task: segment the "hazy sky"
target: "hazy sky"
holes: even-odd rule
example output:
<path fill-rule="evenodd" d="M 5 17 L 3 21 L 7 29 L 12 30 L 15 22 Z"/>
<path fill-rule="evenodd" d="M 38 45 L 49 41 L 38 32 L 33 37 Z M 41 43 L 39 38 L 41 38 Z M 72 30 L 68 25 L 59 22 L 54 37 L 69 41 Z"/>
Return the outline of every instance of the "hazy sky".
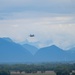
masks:
<path fill-rule="evenodd" d="M 22 42 L 26 40 L 28 40 L 30 42 L 37 43 L 39 47 L 47 46 L 50 45 L 54 44 L 64 49 L 69 49 L 67 48 L 74 47 L 75 45 L 75 0 L 0 0 L 0 37 L 9 37 L 17 42 Z M 30 34 L 34 34 L 35 36 L 34 38 L 30 38 L 29 36 Z"/>

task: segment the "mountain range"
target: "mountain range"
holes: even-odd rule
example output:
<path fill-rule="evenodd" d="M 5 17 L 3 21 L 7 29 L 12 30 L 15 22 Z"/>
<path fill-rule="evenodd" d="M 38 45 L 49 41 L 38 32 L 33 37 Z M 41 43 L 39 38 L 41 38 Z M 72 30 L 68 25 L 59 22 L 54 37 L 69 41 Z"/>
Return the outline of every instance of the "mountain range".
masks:
<path fill-rule="evenodd" d="M 10 62 L 15 63 L 13 62 L 17 63 L 18 61 L 18 63 L 33 62 L 55 62 L 70 61 L 75 61 L 75 48 L 73 48 L 69 50 L 65 51 L 67 50 L 63 50 L 58 47 L 54 45 L 42 48 L 39 49 L 33 46 L 28 44 L 24 44 L 22 45 L 18 43 L 16 43 L 9 38 L 0 38 L 0 63 L 12 63 Z"/>
<path fill-rule="evenodd" d="M 32 58 L 32 54 L 27 50 L 23 47 L 21 45 L 9 40 L 6 38 L 0 38 L 0 62 L 29 62 Z"/>
<path fill-rule="evenodd" d="M 34 55 L 38 50 L 39 49 L 34 46 L 27 44 L 23 44 L 22 46 L 29 51 Z"/>

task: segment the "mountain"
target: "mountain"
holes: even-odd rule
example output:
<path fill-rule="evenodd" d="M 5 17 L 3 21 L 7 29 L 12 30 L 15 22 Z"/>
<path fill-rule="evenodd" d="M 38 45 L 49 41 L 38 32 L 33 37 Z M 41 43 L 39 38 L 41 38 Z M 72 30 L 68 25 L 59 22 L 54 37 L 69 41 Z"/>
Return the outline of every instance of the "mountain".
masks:
<path fill-rule="evenodd" d="M 75 47 L 72 48 L 66 51 L 69 53 L 75 54 Z"/>
<path fill-rule="evenodd" d="M 22 46 L 34 55 L 38 50 L 39 49 L 34 46 L 27 44 L 23 44 Z"/>
<path fill-rule="evenodd" d="M 70 59 L 75 60 L 75 47 L 72 48 L 66 51 L 70 56 L 71 54 Z"/>
<path fill-rule="evenodd" d="M 51 46 L 39 49 L 39 50 L 35 55 L 35 59 L 34 57 L 36 63 L 37 62 L 41 62 L 39 61 L 44 62 L 50 62 L 51 60 L 51 62 L 64 61 L 69 61 L 69 59 L 70 55 L 65 51 L 61 49 L 54 45 Z"/>
<path fill-rule="evenodd" d="M 6 37 L 3 37 L 4 40 L 11 42 L 13 42 L 10 38 Z"/>
<path fill-rule="evenodd" d="M 39 41 L 35 41 L 35 38 L 32 39 L 30 38 L 26 39 L 25 41 L 19 43 L 22 45 L 27 44 L 33 46 L 37 48 L 39 48 L 38 44 L 41 43 Z"/>
<path fill-rule="evenodd" d="M 70 49 L 67 51 L 63 50 L 58 47 L 54 45 L 47 47 L 43 47 L 45 48 L 38 49 L 35 47 L 31 45 L 27 44 L 21 45 L 17 43 L 16 43 L 9 38 L 0 38 L 0 63 L 17 63 L 18 61 L 18 63 L 33 62 L 60 62 L 64 61 L 62 62 L 67 61 L 67 62 L 70 61 L 75 61 L 75 48 Z"/>
<path fill-rule="evenodd" d="M 32 59 L 32 54 L 27 50 L 21 46 L 21 45 L 11 41 L 7 40 L 5 39 L 7 38 L 0 38 L 0 63 L 5 62 L 30 62 Z"/>

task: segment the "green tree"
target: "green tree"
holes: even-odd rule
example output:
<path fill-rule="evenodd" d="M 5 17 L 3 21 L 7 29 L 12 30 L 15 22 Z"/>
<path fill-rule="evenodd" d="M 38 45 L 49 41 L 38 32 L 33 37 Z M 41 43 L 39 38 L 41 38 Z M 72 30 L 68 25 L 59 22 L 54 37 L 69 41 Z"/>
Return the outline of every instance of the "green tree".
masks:
<path fill-rule="evenodd" d="M 72 75 L 75 75 L 75 73 L 72 73 Z"/>
<path fill-rule="evenodd" d="M 64 66 L 60 66 L 62 67 L 57 67 L 55 70 L 56 75 L 70 75 L 71 70 L 69 69 L 71 68 Z"/>
<path fill-rule="evenodd" d="M 10 72 L 6 70 L 0 70 L 0 75 L 10 75 Z"/>

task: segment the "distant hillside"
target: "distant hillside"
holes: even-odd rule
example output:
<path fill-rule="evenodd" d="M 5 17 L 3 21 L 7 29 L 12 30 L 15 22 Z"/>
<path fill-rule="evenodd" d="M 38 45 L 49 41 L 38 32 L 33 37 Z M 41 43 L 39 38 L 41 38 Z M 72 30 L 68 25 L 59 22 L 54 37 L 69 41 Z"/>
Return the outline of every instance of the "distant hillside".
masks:
<path fill-rule="evenodd" d="M 6 37 L 3 38 L 3 39 L 10 42 L 13 42 L 10 38 Z"/>
<path fill-rule="evenodd" d="M 75 47 L 72 48 L 66 51 L 70 56 L 71 54 L 70 59 L 75 60 Z"/>
<path fill-rule="evenodd" d="M 69 53 L 68 53 L 65 51 L 61 49 L 54 45 L 47 47 L 39 49 L 39 50 L 35 55 L 35 60 L 41 62 L 39 61 L 44 62 L 49 62 L 52 61 L 50 62 L 63 61 L 71 61 Z"/>
<path fill-rule="evenodd" d="M 72 48 L 66 51 L 73 54 L 75 53 L 75 47 Z"/>
<path fill-rule="evenodd" d="M 27 50 L 20 45 L 11 41 L 10 43 L 10 41 L 5 39 L 6 38 L 0 38 L 0 62 L 27 62 L 31 61 L 32 57 L 32 54 Z"/>
<path fill-rule="evenodd" d="M 16 43 L 9 38 L 0 38 L 0 63 L 4 63 L 2 62 L 7 63 L 11 63 L 9 62 L 13 63 L 17 63 L 18 61 L 18 63 L 31 62 L 66 62 L 73 61 L 71 62 L 75 61 L 75 48 L 73 48 L 67 51 L 63 50 L 58 47 L 54 45 L 46 47 L 39 49 L 38 49 L 35 47 L 31 45 L 27 44 L 21 45 L 17 43 Z"/>
<path fill-rule="evenodd" d="M 34 55 L 38 50 L 39 49 L 31 45 L 27 44 L 23 44 L 22 46 L 29 51 Z"/>

